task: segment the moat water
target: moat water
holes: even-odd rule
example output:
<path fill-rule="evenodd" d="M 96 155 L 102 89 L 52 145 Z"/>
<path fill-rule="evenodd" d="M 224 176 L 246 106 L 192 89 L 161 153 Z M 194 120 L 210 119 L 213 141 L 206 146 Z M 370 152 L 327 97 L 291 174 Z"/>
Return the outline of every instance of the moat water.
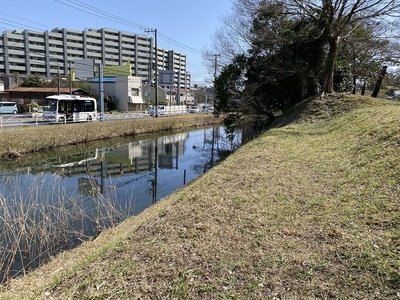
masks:
<path fill-rule="evenodd" d="M 57 252 L 76 246 L 83 241 L 94 237 L 101 231 L 122 221 L 126 218 L 137 214 L 206 172 L 243 144 L 257 135 L 251 130 L 235 129 L 220 127 L 136 137 L 114 139 L 69 147 L 25 156 L 16 161 L 0 163 L 0 234 L 1 241 L 0 256 L 0 282 L 11 276 L 19 275 L 39 265 Z"/>

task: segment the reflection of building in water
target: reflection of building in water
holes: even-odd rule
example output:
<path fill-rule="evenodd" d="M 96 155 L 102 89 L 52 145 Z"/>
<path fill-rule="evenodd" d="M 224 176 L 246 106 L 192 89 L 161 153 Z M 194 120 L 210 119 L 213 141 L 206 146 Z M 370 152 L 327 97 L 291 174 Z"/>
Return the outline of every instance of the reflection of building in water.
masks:
<path fill-rule="evenodd" d="M 53 164 L 52 168 L 54 172 L 62 173 L 64 176 L 81 175 L 87 175 L 95 177 L 100 176 L 102 167 L 101 164 L 102 160 L 105 159 L 105 176 L 109 176 L 133 173 L 138 174 L 152 171 L 155 163 L 156 147 L 155 143 L 157 140 L 158 168 L 164 168 L 168 169 L 176 167 L 179 156 L 184 155 L 184 144 L 190 133 L 180 133 L 174 135 L 148 140 L 137 141 L 126 144 L 89 151 L 85 153 L 85 157 L 78 160 L 61 163 Z M 75 154 L 73 156 L 76 160 L 77 155 Z"/>
<path fill-rule="evenodd" d="M 173 165 L 173 159 L 178 157 L 184 154 L 184 141 L 188 138 L 189 134 L 187 133 L 181 133 L 175 135 L 163 137 L 157 139 L 158 145 L 158 164 L 159 168 L 167 169 L 171 169 L 175 167 L 177 168 L 179 167 Z"/>

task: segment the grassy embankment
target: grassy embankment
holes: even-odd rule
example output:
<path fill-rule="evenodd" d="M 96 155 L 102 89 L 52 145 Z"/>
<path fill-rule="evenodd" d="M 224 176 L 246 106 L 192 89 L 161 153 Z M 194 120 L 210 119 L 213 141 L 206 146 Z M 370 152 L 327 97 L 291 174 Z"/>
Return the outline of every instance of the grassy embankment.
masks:
<path fill-rule="evenodd" d="M 211 125 L 222 121 L 214 117 L 210 114 L 191 114 L 179 116 L 123 120 L 117 121 L 95 122 L 63 125 L 65 124 L 34 127 L 30 126 L 23 126 L 19 128 L 11 128 L 0 130 L 0 158 L 7 159 L 11 159 L 27 153 L 35 152 L 97 140 L 106 139 L 123 136 L 128 136 L 193 127 Z"/>
<path fill-rule="evenodd" d="M 40 269 L 12 282 L 0 291 L 0 299 L 294 299 L 398 299 L 400 288 L 400 107 L 397 103 L 362 97 L 343 96 L 312 101 L 301 106 L 302 111 L 285 118 L 279 125 L 248 144 L 197 180 L 138 215 L 127 220 L 118 227 L 103 232 L 97 239 L 69 252 L 62 254 Z"/>

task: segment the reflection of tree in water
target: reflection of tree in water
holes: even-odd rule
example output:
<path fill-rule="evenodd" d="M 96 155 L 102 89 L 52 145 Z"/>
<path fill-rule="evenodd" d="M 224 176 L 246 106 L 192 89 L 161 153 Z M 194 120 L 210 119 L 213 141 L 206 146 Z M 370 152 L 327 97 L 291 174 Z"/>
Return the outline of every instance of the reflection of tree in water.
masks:
<path fill-rule="evenodd" d="M 194 165 L 193 170 L 194 171 L 199 174 L 206 171 L 226 158 L 231 154 L 236 151 L 239 147 L 252 140 L 262 133 L 265 129 L 265 124 L 257 121 L 253 123 L 242 124 L 241 126 L 228 125 L 228 126 L 204 130 L 204 140 L 203 145 L 193 146 L 200 154 Z"/>
<path fill-rule="evenodd" d="M 216 164 L 222 161 L 241 146 L 242 142 L 242 129 L 235 127 L 218 127 L 220 128 L 207 129 L 204 133 L 204 138 L 203 145 L 194 146 L 193 148 L 197 150 L 199 154 L 193 167 L 194 172 L 199 173 L 205 172 Z"/>

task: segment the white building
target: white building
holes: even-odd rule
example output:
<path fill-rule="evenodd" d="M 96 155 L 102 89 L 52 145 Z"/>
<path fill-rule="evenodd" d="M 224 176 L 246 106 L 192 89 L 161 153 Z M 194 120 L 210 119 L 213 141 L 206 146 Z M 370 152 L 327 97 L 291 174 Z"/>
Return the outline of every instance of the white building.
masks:
<path fill-rule="evenodd" d="M 134 111 L 139 112 L 144 110 L 143 105 L 144 103 L 141 91 L 141 78 L 133 76 L 114 76 L 116 77 L 103 78 L 103 85 L 104 93 L 108 96 L 114 98 L 117 102 L 117 110 L 121 112 Z M 98 78 L 89 81 L 90 87 L 99 93 L 99 87 Z"/>
<path fill-rule="evenodd" d="M 155 59 L 154 36 L 146 36 L 104 28 L 100 29 L 76 30 L 61 28 L 56 28 L 50 31 L 40 32 L 28 30 L 21 30 L 5 31 L 0 36 L 0 75 L 5 83 L 6 88 L 13 88 L 12 84 L 17 84 L 20 78 L 32 75 L 38 75 L 48 79 L 60 75 L 66 78 L 69 74 L 70 70 L 74 68 L 74 60 L 93 59 L 94 63 L 106 66 L 119 66 L 131 61 L 131 75 L 147 80 L 151 77 L 154 81 L 154 68 L 150 68 L 151 72 L 149 72 L 149 66 L 156 65 L 158 70 L 173 70 L 174 85 L 179 83 L 190 85 L 190 74 L 186 69 L 186 55 L 178 52 L 157 47 L 157 59 Z"/>

